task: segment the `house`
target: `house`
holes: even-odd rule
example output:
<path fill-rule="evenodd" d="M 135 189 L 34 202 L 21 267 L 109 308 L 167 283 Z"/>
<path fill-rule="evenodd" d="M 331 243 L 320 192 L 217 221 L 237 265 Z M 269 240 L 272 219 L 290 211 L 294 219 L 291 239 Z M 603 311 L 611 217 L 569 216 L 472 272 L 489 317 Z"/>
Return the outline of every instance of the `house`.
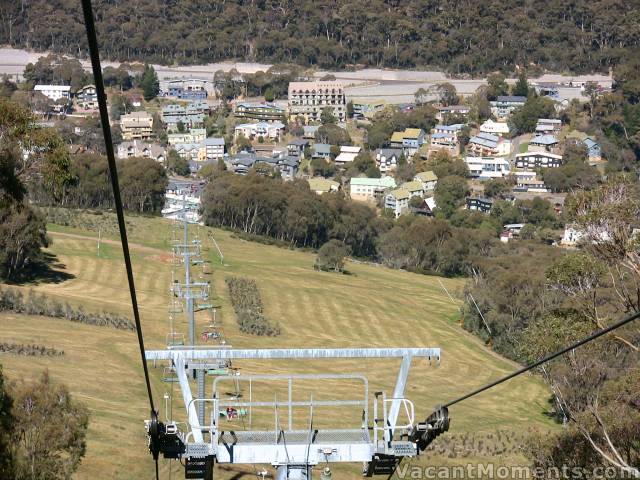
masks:
<path fill-rule="evenodd" d="M 465 124 L 455 124 L 449 125 L 437 124 L 432 130 L 432 134 L 451 134 L 456 140 L 464 125 Z"/>
<path fill-rule="evenodd" d="M 491 210 L 493 202 L 492 200 L 486 198 L 476 197 L 466 197 L 466 208 L 470 210 L 475 210 L 479 211 L 483 213 L 489 213 Z"/>
<path fill-rule="evenodd" d="M 142 106 L 142 102 L 143 98 L 141 94 L 135 93 L 128 93 L 124 95 L 128 98 L 131 103 L 132 106 L 137 108 Z"/>
<path fill-rule="evenodd" d="M 379 99 L 361 99 L 356 98 L 350 99 L 353 109 L 353 118 L 355 119 L 362 120 L 371 118 L 374 115 L 385 108 L 387 104 L 385 100 Z"/>
<path fill-rule="evenodd" d="M 97 93 L 95 85 L 90 84 L 82 87 L 81 89 L 76 92 L 76 96 L 78 105 L 83 109 L 88 110 L 93 110 L 98 109 L 98 102 Z"/>
<path fill-rule="evenodd" d="M 536 134 L 543 135 L 547 134 L 556 135 L 560 133 L 562 128 L 562 121 L 559 119 L 545 119 L 543 118 L 538 120 L 535 131 L 536 131 Z"/>
<path fill-rule="evenodd" d="M 320 177 L 316 177 L 306 180 L 309 184 L 310 190 L 314 192 L 319 195 L 326 193 L 332 192 L 336 192 L 340 190 L 340 184 L 338 182 Z"/>
<path fill-rule="evenodd" d="M 165 148 L 158 144 L 144 142 L 137 140 L 130 141 L 124 141 L 117 146 L 117 156 L 122 159 L 132 157 L 140 157 L 151 158 L 161 163 L 164 163 L 166 156 L 166 152 Z"/>
<path fill-rule="evenodd" d="M 602 160 L 601 153 L 601 148 L 600 144 L 590 137 L 587 137 L 584 141 L 585 146 L 587 147 L 588 161 L 596 163 Z"/>
<path fill-rule="evenodd" d="M 139 112 L 133 112 L 129 114 L 121 115 L 120 120 L 120 126 L 124 140 L 143 139 L 148 138 L 152 136 L 153 119 L 151 115 L 143 110 Z"/>
<path fill-rule="evenodd" d="M 193 101 L 186 105 L 186 115 L 204 115 L 205 117 L 209 115 L 211 111 L 209 104 L 205 101 Z"/>
<path fill-rule="evenodd" d="M 331 145 L 324 143 L 316 143 L 311 147 L 312 153 L 312 158 L 321 158 L 327 160 L 331 159 Z"/>
<path fill-rule="evenodd" d="M 545 184 L 543 180 L 540 180 L 535 177 L 526 177 L 528 176 L 521 177 L 517 176 L 516 185 L 513 189 L 513 192 L 526 192 L 545 193 L 549 191 Z"/>
<path fill-rule="evenodd" d="M 205 141 L 206 135 L 206 129 L 193 128 L 188 130 L 188 132 L 178 133 L 180 132 L 172 133 L 167 134 L 167 140 L 169 145 L 175 145 L 179 143 L 201 143 Z"/>
<path fill-rule="evenodd" d="M 345 167 L 347 163 L 353 162 L 360 152 L 362 147 L 356 146 L 341 146 L 339 155 L 335 159 L 335 165 L 341 167 Z"/>
<path fill-rule="evenodd" d="M 250 119 L 260 121 L 283 121 L 285 117 L 285 110 L 275 104 L 266 102 L 258 103 L 241 102 L 241 103 L 236 104 L 234 111 L 234 116 L 245 119 Z"/>
<path fill-rule="evenodd" d="M 204 162 L 206 159 L 205 155 L 205 151 L 202 144 L 198 143 L 179 143 L 174 146 L 175 150 L 181 158 L 192 161 L 197 162 Z"/>
<path fill-rule="evenodd" d="M 209 93 L 216 91 L 212 81 L 200 79 L 183 79 L 181 80 L 169 80 L 161 82 L 160 87 L 163 95 L 180 99 L 189 100 L 202 100 L 206 99 Z"/>
<path fill-rule="evenodd" d="M 420 182 L 422 185 L 422 190 L 425 192 L 432 191 L 436 188 L 438 178 L 433 171 L 426 171 L 417 173 L 414 177 L 414 181 Z"/>
<path fill-rule="evenodd" d="M 224 138 L 220 137 L 211 137 L 205 139 L 203 143 L 205 151 L 205 156 L 207 160 L 216 160 L 224 158 L 225 142 Z"/>
<path fill-rule="evenodd" d="M 466 118 L 470 111 L 470 107 L 465 105 L 452 105 L 450 106 L 440 106 L 436 107 L 437 109 L 436 119 L 441 122 L 445 122 L 448 118 L 455 117 Z"/>
<path fill-rule="evenodd" d="M 395 218 L 397 218 L 409 209 L 409 205 L 410 193 L 404 189 L 400 188 L 390 192 L 386 194 L 385 199 L 385 209 L 391 210 L 394 214 Z"/>
<path fill-rule="evenodd" d="M 303 134 L 302 138 L 311 140 L 315 139 L 315 135 L 316 131 L 320 128 L 316 125 L 306 125 L 304 126 L 303 127 Z"/>
<path fill-rule="evenodd" d="M 288 90 L 288 108 L 290 117 L 293 118 L 300 116 L 304 117 L 306 123 L 320 121 L 322 112 L 326 108 L 330 108 L 334 116 L 339 122 L 344 122 L 346 118 L 346 103 L 343 82 L 337 81 L 320 81 L 300 82 L 290 82 Z"/>
<path fill-rule="evenodd" d="M 508 155 L 511 149 L 511 145 L 510 141 L 496 135 L 481 132 L 477 135 L 471 137 L 467 146 L 468 151 L 477 156 L 495 156 Z"/>
<path fill-rule="evenodd" d="M 421 196 L 424 194 L 423 183 L 417 180 L 413 180 L 408 182 L 403 183 L 399 188 L 406 190 L 410 195 L 410 197 L 417 196 Z"/>
<path fill-rule="evenodd" d="M 382 175 L 384 175 L 396 169 L 400 158 L 403 154 L 402 150 L 397 148 L 381 148 L 376 151 L 375 158 L 376 164 Z"/>
<path fill-rule="evenodd" d="M 467 156 L 464 160 L 469 170 L 470 177 L 482 180 L 494 178 L 502 178 L 510 174 L 510 163 L 505 157 L 495 157 Z"/>
<path fill-rule="evenodd" d="M 165 116 L 161 119 L 165 124 L 168 131 L 175 131 L 180 129 L 179 125 L 182 124 L 183 128 L 200 128 L 204 126 L 205 114 L 187 114 L 185 115 L 171 115 Z"/>
<path fill-rule="evenodd" d="M 394 132 L 391 137 L 389 146 L 392 148 L 401 148 L 407 157 L 413 156 L 424 143 L 425 132 L 421 129 L 415 128 L 407 128 L 402 132 Z"/>
<path fill-rule="evenodd" d="M 252 168 L 261 164 L 269 165 L 274 170 L 279 172 L 284 179 L 293 179 L 297 173 L 299 165 L 299 158 L 290 156 L 281 153 L 275 154 L 271 157 L 265 156 L 259 156 L 254 153 L 240 152 L 228 160 L 229 169 L 235 173 L 241 175 L 245 175 Z"/>
<path fill-rule="evenodd" d="M 374 202 L 384 194 L 388 190 L 396 187 L 396 183 L 392 176 L 384 176 L 380 178 L 359 178 L 355 177 L 350 179 L 350 195 L 353 200 L 368 201 Z"/>
<path fill-rule="evenodd" d="M 604 242 L 608 242 L 612 239 L 609 233 L 606 229 L 588 236 L 584 230 L 579 230 L 573 225 L 566 225 L 563 237 L 560 243 L 565 246 L 573 246 L 583 241 L 589 241 L 594 244 Z"/>
<path fill-rule="evenodd" d="M 162 107 L 161 117 L 164 123 L 166 117 L 172 117 L 176 116 L 180 117 L 186 115 L 186 108 L 184 105 L 176 104 L 169 104 Z"/>
<path fill-rule="evenodd" d="M 433 130 L 433 132 L 430 137 L 430 142 L 427 156 L 434 152 L 442 150 L 447 151 L 450 155 L 455 156 L 459 155 L 459 148 L 458 135 L 460 130 L 459 125 L 453 125 L 449 126 L 437 125 Z"/>
<path fill-rule="evenodd" d="M 498 118 L 505 118 L 509 116 L 514 110 L 523 106 L 527 102 L 527 97 L 523 96 L 498 96 L 495 101 L 490 102 L 492 114 Z"/>
<path fill-rule="evenodd" d="M 493 134 L 501 137 L 509 134 L 509 125 L 505 122 L 498 122 L 488 119 L 480 127 L 480 132 L 485 133 Z"/>
<path fill-rule="evenodd" d="M 551 82 L 538 82 L 532 84 L 536 92 L 539 96 L 547 96 L 554 100 L 559 100 L 560 98 L 559 92 L 560 84 Z"/>
<path fill-rule="evenodd" d="M 543 135 L 539 135 L 533 138 L 529 143 L 529 151 L 535 152 L 536 151 L 544 151 L 549 152 L 558 146 L 558 139 L 554 135 L 548 134 Z"/>
<path fill-rule="evenodd" d="M 70 100 L 70 95 L 71 87 L 63 85 L 45 85 L 39 84 L 34 86 L 33 91 L 41 93 L 54 102 L 58 100 L 63 99 Z"/>
<path fill-rule="evenodd" d="M 265 139 L 269 139 L 278 141 L 284 132 L 285 126 L 282 122 L 275 121 L 273 122 L 264 122 L 252 123 L 237 125 L 234 130 L 234 135 L 236 139 L 241 135 L 249 139 L 255 139 L 261 137 Z"/>
<path fill-rule="evenodd" d="M 305 149 L 309 146 L 310 142 L 304 139 L 294 139 L 288 143 L 287 147 L 288 155 L 299 157 L 300 159 L 304 159 L 304 153 Z"/>
<path fill-rule="evenodd" d="M 562 156 L 560 155 L 542 151 L 543 152 L 528 152 L 516 154 L 515 160 L 516 168 L 532 170 L 540 168 L 554 168 L 562 166 Z"/>

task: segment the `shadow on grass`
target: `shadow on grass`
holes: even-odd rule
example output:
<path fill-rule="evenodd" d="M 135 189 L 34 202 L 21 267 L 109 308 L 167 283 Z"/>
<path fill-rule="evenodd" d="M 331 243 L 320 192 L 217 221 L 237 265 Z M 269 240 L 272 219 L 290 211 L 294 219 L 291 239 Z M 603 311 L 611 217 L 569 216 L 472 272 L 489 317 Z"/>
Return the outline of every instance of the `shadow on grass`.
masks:
<path fill-rule="evenodd" d="M 16 278 L 5 283 L 16 285 L 32 284 L 36 285 L 43 284 L 57 284 L 75 278 L 75 275 L 64 271 L 65 265 L 59 262 L 57 256 L 49 252 L 43 252 L 41 260 L 32 264 L 23 269 Z"/>

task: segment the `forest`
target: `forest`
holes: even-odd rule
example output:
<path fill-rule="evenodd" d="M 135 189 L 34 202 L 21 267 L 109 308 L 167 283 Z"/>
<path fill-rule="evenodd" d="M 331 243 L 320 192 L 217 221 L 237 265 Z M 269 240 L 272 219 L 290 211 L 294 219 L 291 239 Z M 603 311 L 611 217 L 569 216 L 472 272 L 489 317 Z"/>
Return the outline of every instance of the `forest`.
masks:
<path fill-rule="evenodd" d="M 209 2 L 204 0 L 140 0 L 134 3 L 112 0 L 95 0 L 94 7 L 102 55 L 110 59 L 124 61 L 140 60 L 165 64 L 197 64 L 230 59 L 278 63 L 283 62 L 325 68 L 344 68 L 357 65 L 411 68 L 416 67 L 438 68 L 457 75 L 478 74 L 497 70 L 512 71 L 518 66 L 564 72 L 607 71 L 640 45 L 640 4 L 613 0 L 564 2 L 560 0 L 473 1 L 465 0 L 329 0 L 305 1 L 283 0 Z M 0 44 L 79 55 L 86 51 L 86 39 L 77 2 L 66 0 L 24 0 L 0 3 Z"/>

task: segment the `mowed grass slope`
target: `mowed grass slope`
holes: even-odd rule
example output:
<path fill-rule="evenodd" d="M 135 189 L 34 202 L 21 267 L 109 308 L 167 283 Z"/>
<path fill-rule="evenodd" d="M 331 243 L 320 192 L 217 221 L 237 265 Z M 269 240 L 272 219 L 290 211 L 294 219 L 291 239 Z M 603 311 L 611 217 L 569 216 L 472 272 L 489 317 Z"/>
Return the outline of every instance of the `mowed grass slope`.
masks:
<path fill-rule="evenodd" d="M 349 261 L 349 276 L 313 271 L 314 254 L 262 245 L 235 238 L 228 232 L 199 227 L 199 236 L 208 247 L 207 234 L 212 231 L 224 254 L 225 266 L 221 266 L 214 248 L 206 248 L 214 274 L 201 276 L 212 281 L 218 319 L 228 342 L 236 347 L 351 347 L 426 346 L 442 348 L 442 359 L 439 365 L 415 359 L 405 394 L 415 403 L 418 417 L 428 415 L 434 407 L 515 369 L 514 365 L 489 351 L 474 337 L 463 331 L 457 322 L 458 310 L 441 288 L 440 281 L 452 293 L 462 288 L 462 280 L 440 279 Z M 55 378 L 68 384 L 74 394 L 88 405 L 92 412 L 87 453 L 76 478 L 151 478 L 153 471 L 146 447 L 142 420 L 149 417 L 135 334 L 58 320 L 3 314 L 0 318 L 0 340 L 24 343 L 38 343 L 65 350 L 65 356 L 53 359 L 35 359 L 3 355 L 0 359 L 8 376 L 30 378 L 47 367 Z M 19 287 L 39 291 L 89 310 L 106 310 L 131 315 L 128 288 L 119 246 L 112 231 L 102 232 L 101 256 L 97 258 L 97 232 L 50 225 L 53 242 L 50 252 L 56 255 L 61 269 L 75 277 L 58 283 L 41 283 Z M 169 251 L 171 224 L 161 219 L 131 218 L 129 229 L 136 281 L 147 348 L 163 348 L 168 329 L 168 287 L 172 277 Z M 544 415 L 548 393 L 542 383 L 531 377 L 522 377 L 453 408 L 451 433 L 482 434 L 500 429 L 522 432 L 531 426 L 554 428 Z M 399 361 L 345 361 L 246 363 L 238 364 L 242 373 L 364 373 L 370 381 L 370 391 L 384 390 L 391 396 Z M 243 335 L 237 328 L 224 279 L 231 274 L 254 278 L 259 286 L 268 319 L 279 323 L 283 334 L 272 339 Z M 162 367 L 151 369 L 158 407 L 164 407 L 163 395 L 168 385 L 161 382 Z M 327 411 L 322 421 L 333 426 L 352 417 L 338 411 Z M 347 389 L 337 385 L 317 385 L 321 395 L 347 395 Z M 358 476 L 360 465 L 338 469 L 341 475 Z M 208 311 L 198 314 L 198 333 L 209 323 Z M 174 413 L 182 407 L 174 386 Z M 503 463 L 513 459 L 482 457 Z M 182 318 L 177 329 L 187 332 Z"/>

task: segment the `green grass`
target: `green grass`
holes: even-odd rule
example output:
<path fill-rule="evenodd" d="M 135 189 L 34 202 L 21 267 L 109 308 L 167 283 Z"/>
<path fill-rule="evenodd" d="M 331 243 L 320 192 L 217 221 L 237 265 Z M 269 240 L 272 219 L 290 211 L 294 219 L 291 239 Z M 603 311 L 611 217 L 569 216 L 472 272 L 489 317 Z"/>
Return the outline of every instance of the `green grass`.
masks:
<path fill-rule="evenodd" d="M 214 294 L 213 303 L 221 305 L 216 317 L 222 321 L 224 335 L 234 347 L 339 347 L 430 346 L 442 348 L 442 361 L 436 366 L 415 359 L 405 394 L 415 402 L 418 417 L 427 416 L 435 404 L 442 403 L 514 370 L 516 365 L 486 349 L 478 339 L 460 329 L 457 306 L 447 297 L 436 278 L 359 263 L 348 263 L 349 276 L 313 271 L 314 254 L 238 240 L 229 232 L 199 227 L 200 239 L 205 240 L 209 231 L 213 232 L 228 265 L 223 267 L 209 242 L 204 242 L 214 275 L 195 274 L 212 280 Z M 50 319 L 0 314 L 0 340 L 40 344 L 65 350 L 65 356 L 53 359 L 6 356 L 1 357 L 8 377 L 32 377 L 47 367 L 55 378 L 68 384 L 75 396 L 87 404 L 92 411 L 87 453 L 76 478 L 151 479 L 152 465 L 147 449 L 142 420 L 149 417 L 135 334 Z M 129 294 L 116 231 L 104 229 L 101 256 L 97 258 L 97 232 L 50 225 L 51 252 L 74 278 L 60 283 L 42 283 L 23 286 L 92 310 L 107 310 L 131 316 Z M 168 248 L 172 227 L 168 221 L 132 216 L 128 226 L 136 282 L 147 348 L 163 348 L 168 326 L 167 313 L 171 267 Z M 534 377 L 521 377 L 452 408 L 452 435 L 486 435 L 499 429 L 523 432 L 532 427 L 555 428 L 544 415 L 549 391 Z M 274 338 L 257 338 L 240 333 L 235 321 L 224 280 L 230 274 L 255 278 L 261 293 L 267 317 L 281 325 L 282 334 Z M 366 373 L 370 391 L 383 390 L 392 393 L 398 361 L 344 361 L 327 363 L 305 362 L 239 363 L 242 373 L 268 372 L 279 373 L 292 369 L 298 373 L 325 372 Z M 156 401 L 161 407 L 166 385 L 160 381 L 162 368 L 151 368 Z M 463 287 L 462 279 L 439 279 L 453 295 Z M 359 464 L 337 468 L 341 477 L 359 477 Z M 487 454 L 474 459 L 505 463 L 523 459 L 509 455 L 496 458 Z M 344 422 L 338 412 L 328 412 L 323 420 L 332 424 Z M 207 327 L 209 311 L 198 313 L 198 332 Z M 229 468 L 216 474 L 228 479 L 238 470 Z M 176 387 L 174 387 L 174 413 L 180 404 Z M 326 389 L 337 395 L 345 393 L 340 386 Z M 177 328 L 186 333 L 185 321 L 180 317 Z M 107 222 L 106 215 L 91 218 Z M 428 461 L 438 463 L 440 456 Z"/>
<path fill-rule="evenodd" d="M 526 153 L 528 150 L 529 142 L 524 142 L 519 144 L 519 153 Z"/>

